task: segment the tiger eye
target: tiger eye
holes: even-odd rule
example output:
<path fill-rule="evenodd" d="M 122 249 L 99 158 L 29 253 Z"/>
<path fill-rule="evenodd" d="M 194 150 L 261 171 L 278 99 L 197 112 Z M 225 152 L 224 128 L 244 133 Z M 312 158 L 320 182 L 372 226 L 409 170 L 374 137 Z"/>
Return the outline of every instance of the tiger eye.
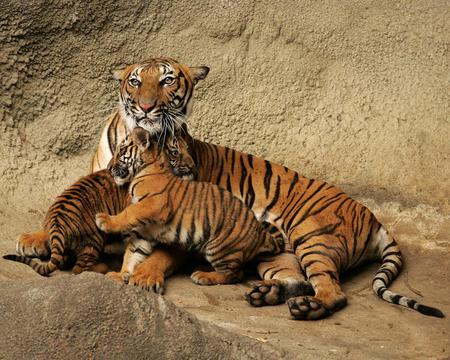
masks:
<path fill-rule="evenodd" d="M 138 87 L 141 83 L 138 79 L 134 78 L 133 78 L 129 80 L 130 85 L 134 87 Z"/>

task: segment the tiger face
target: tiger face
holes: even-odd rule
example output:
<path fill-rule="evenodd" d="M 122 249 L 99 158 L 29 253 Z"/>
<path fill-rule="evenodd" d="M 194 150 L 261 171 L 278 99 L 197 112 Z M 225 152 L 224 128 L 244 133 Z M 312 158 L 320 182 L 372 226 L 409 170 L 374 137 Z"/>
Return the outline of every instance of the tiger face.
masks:
<path fill-rule="evenodd" d="M 143 162 L 140 150 L 131 135 L 128 135 L 118 146 L 112 158 L 107 167 L 114 179 L 117 185 L 122 186 L 130 182 L 136 173 L 142 168 Z"/>
<path fill-rule="evenodd" d="M 196 169 L 194 161 L 189 154 L 189 150 L 185 140 L 180 137 L 169 136 L 161 146 L 158 140 L 151 136 L 149 132 L 140 127 L 136 127 L 119 145 L 113 157 L 108 166 L 108 168 L 116 183 L 120 186 L 130 182 L 139 171 L 145 166 L 155 166 L 161 173 L 170 171 L 175 175 L 185 179 L 193 179 L 196 174 Z"/>
<path fill-rule="evenodd" d="M 114 78 L 121 83 L 120 100 L 121 109 L 128 131 L 132 131 L 137 126 L 141 127 L 153 135 L 168 131 L 174 134 L 186 120 L 191 111 L 193 98 L 192 94 L 196 84 L 207 76 L 209 68 L 205 66 L 197 67 L 190 67 L 179 63 L 175 60 L 168 58 L 151 58 L 141 63 L 130 65 L 113 71 Z"/>
<path fill-rule="evenodd" d="M 197 178 L 197 170 L 194 161 L 189 153 L 189 148 L 185 140 L 181 137 L 173 136 L 169 136 L 165 143 L 165 153 L 168 161 L 172 169 L 173 174 L 186 180 L 192 180 Z"/>

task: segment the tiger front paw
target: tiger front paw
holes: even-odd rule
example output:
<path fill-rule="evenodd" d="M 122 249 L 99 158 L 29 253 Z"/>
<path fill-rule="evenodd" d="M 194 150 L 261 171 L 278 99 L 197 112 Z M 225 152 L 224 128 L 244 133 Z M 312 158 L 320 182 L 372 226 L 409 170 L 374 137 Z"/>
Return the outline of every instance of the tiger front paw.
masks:
<path fill-rule="evenodd" d="M 242 277 L 242 271 L 235 273 L 234 272 L 220 273 L 216 271 L 212 271 L 208 272 L 197 270 L 199 271 L 194 271 L 191 275 L 191 280 L 195 283 L 199 285 L 207 285 L 230 284 L 239 282 Z"/>
<path fill-rule="evenodd" d="M 105 213 L 100 213 L 96 214 L 96 224 L 99 229 L 106 233 L 109 233 L 116 232 L 112 221 L 111 216 Z"/>
<path fill-rule="evenodd" d="M 121 284 L 127 284 L 129 279 L 130 274 L 129 273 L 113 272 L 109 272 L 105 275 L 109 278 Z"/>
<path fill-rule="evenodd" d="M 129 284 L 136 286 L 140 288 L 148 291 L 152 291 L 159 294 L 163 294 L 165 289 L 164 286 L 164 275 L 161 271 L 157 270 L 142 265 L 141 263 L 136 269 L 129 279 Z"/>

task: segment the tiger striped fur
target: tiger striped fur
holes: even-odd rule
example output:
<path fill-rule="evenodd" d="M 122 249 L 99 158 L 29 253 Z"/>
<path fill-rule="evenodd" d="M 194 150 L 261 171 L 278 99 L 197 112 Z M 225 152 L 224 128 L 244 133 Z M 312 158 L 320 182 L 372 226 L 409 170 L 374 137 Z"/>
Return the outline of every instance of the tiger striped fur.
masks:
<path fill-rule="evenodd" d="M 245 296 L 253 306 L 272 305 L 287 301 L 291 315 L 297 319 L 317 319 L 327 316 L 345 306 L 347 299 L 340 286 L 339 275 L 366 261 L 381 261 L 382 265 L 374 278 L 373 287 L 377 295 L 389 302 L 402 305 L 428 315 L 443 317 L 442 313 L 436 309 L 420 305 L 413 300 L 386 290 L 399 273 L 402 266 L 401 254 L 395 241 L 367 208 L 351 198 L 338 188 L 319 180 L 308 179 L 287 168 L 260 158 L 221 146 L 206 143 L 191 138 L 187 140 L 198 170 L 198 181 L 210 182 L 228 190 L 254 211 L 259 221 L 269 223 L 283 233 L 291 246 L 292 252 L 274 256 L 259 264 L 258 271 L 263 280 Z M 105 166 L 118 142 L 122 141 L 126 134 L 138 125 L 152 132 L 155 126 L 148 127 L 136 117 L 116 113 L 105 127 L 97 154 L 104 155 L 104 161 L 96 164 L 99 168 Z M 137 267 L 131 282 L 144 287 L 152 287 L 149 283 L 156 277 L 160 278 L 170 271 L 165 266 L 176 267 L 180 260 L 171 260 L 171 253 L 161 251 L 154 257 L 150 256 L 144 263 Z M 154 79 L 140 85 L 153 88 L 156 92 L 162 85 Z M 121 77 L 121 97 L 127 97 L 125 84 L 131 77 Z M 153 59 L 153 70 L 164 76 L 158 59 Z M 171 71 L 175 73 L 186 66 L 171 61 Z M 190 100 L 196 80 L 186 82 Z M 169 128 L 186 119 L 184 117 L 174 122 Z M 121 102 L 120 106 L 127 107 L 126 102 Z M 183 79 L 193 78 L 183 75 Z M 114 137 L 104 135 L 113 133 Z M 132 69 L 140 68 L 137 64 Z"/>
<path fill-rule="evenodd" d="M 241 264 L 251 261 L 260 254 L 278 254 L 284 249 L 284 240 L 282 236 L 274 237 L 262 227 L 253 214 L 244 204 L 230 193 L 213 184 L 182 180 L 171 173 L 169 161 L 165 153 L 160 151 L 156 141 L 151 139 L 149 132 L 137 126 L 120 146 L 111 163 L 111 173 L 118 184 L 124 184 L 131 180 L 129 191 L 133 203 L 116 216 L 105 214 L 97 214 L 97 224 L 104 232 L 132 232 L 135 236 L 125 255 L 121 275 L 125 280 L 131 275 L 136 265 L 151 253 L 153 246 L 158 243 L 176 244 L 187 250 L 194 250 L 204 255 L 214 268 L 214 272 L 195 271 L 191 276 L 194 282 L 202 285 L 225 284 L 236 282 L 242 278 Z"/>
<path fill-rule="evenodd" d="M 414 300 L 394 293 L 387 289 L 400 272 L 402 265 L 401 251 L 395 241 L 367 208 L 351 198 L 340 189 L 323 181 L 306 178 L 287 168 L 248 154 L 241 153 L 231 149 L 191 139 L 194 151 L 194 159 L 198 168 L 198 179 L 219 185 L 243 200 L 246 205 L 254 211 L 259 221 L 269 222 L 285 235 L 300 264 L 301 269 L 314 289 L 315 296 L 300 295 L 292 297 L 292 288 L 296 287 L 302 292 L 309 292 L 310 288 L 301 281 L 293 286 L 292 281 L 283 279 L 280 273 L 285 268 L 268 264 L 259 267 L 259 272 L 265 281 L 247 294 L 247 301 L 256 306 L 275 304 L 287 300 L 291 314 L 298 319 L 317 319 L 328 315 L 346 305 L 346 298 L 340 287 L 339 275 L 358 266 L 363 262 L 380 260 L 382 264 L 373 281 L 373 288 L 376 294 L 386 301 L 416 310 L 424 314 L 439 317 L 444 315 L 438 310 L 418 303 Z M 283 294 L 283 286 L 287 289 L 287 293 Z"/>

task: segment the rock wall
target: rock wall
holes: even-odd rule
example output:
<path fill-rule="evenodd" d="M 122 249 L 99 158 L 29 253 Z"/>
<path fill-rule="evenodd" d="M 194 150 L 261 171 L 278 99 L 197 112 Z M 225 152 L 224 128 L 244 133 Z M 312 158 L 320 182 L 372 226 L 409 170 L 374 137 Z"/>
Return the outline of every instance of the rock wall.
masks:
<path fill-rule="evenodd" d="M 44 212 L 54 196 L 86 171 L 107 115 L 112 112 L 117 100 L 117 86 L 109 74 L 114 66 L 157 55 L 169 55 L 191 65 L 209 65 L 212 69 L 207 79 L 198 87 L 194 112 L 189 124 L 193 134 L 201 139 L 237 148 L 284 164 L 307 176 L 326 179 L 355 194 L 396 200 L 408 205 L 422 203 L 448 209 L 450 166 L 450 131 L 449 52 L 448 43 L 450 8 L 447 1 L 294 1 L 132 1 L 3 1 L 0 25 L 1 50 L 0 167 L 1 180 L 0 208 L 4 217 Z"/>

